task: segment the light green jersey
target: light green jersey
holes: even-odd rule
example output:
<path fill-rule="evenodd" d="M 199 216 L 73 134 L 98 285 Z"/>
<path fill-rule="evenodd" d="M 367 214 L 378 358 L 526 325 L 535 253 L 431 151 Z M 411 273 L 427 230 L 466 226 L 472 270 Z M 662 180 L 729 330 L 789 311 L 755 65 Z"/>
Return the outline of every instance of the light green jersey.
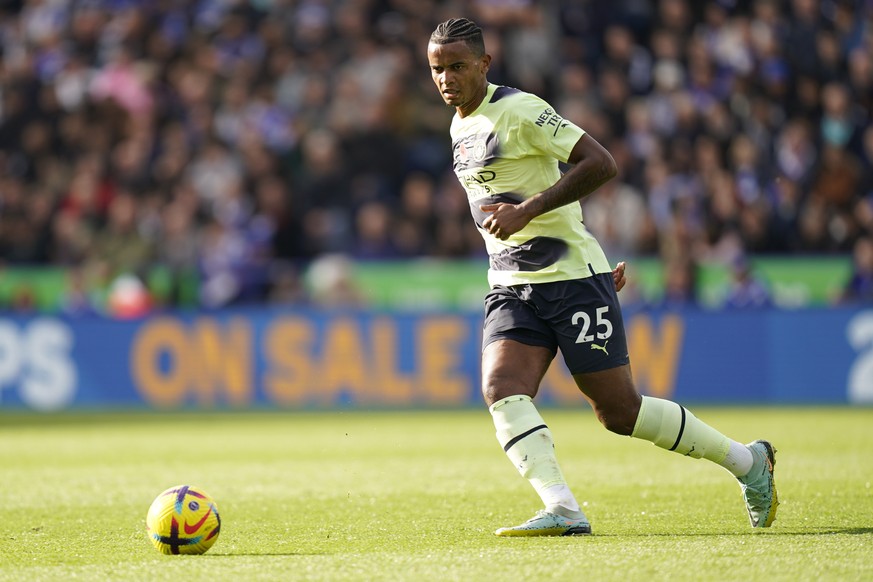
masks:
<path fill-rule="evenodd" d="M 507 87 L 489 84 L 485 98 L 475 111 L 463 118 L 455 115 L 451 125 L 454 170 L 467 194 L 473 216 L 486 245 L 490 260 L 488 279 L 491 286 L 550 282 L 582 278 L 612 270 L 599 244 L 582 223 L 581 204 L 572 203 L 538 216 L 523 229 L 502 241 L 481 228 L 487 215 L 478 206 L 496 202 L 518 203 L 552 186 L 560 177 L 559 161 L 566 163 L 574 146 L 586 132 L 559 115 L 549 104 L 537 96 Z"/>

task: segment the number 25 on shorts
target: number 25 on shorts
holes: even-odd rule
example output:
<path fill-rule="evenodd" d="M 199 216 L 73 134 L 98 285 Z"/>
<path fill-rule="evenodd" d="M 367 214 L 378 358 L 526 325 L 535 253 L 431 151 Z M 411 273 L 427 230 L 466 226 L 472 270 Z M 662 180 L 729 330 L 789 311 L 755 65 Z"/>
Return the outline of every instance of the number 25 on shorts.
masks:
<path fill-rule="evenodd" d="M 575 326 L 581 326 L 581 330 L 576 340 L 577 344 L 593 342 L 595 339 L 595 333 L 588 334 L 591 331 L 596 331 L 596 340 L 607 340 L 613 335 L 613 328 L 612 323 L 605 317 L 609 310 L 609 306 L 602 306 L 595 309 L 595 314 L 594 329 L 592 330 L 592 319 L 590 315 L 583 311 L 579 311 L 573 314 L 571 322 Z"/>

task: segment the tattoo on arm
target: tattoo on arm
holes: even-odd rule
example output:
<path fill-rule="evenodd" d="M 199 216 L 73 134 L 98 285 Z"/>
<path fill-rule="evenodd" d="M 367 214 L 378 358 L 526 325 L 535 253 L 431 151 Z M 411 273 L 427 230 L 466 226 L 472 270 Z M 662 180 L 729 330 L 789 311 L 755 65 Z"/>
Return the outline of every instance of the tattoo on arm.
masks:
<path fill-rule="evenodd" d="M 595 190 L 615 175 L 608 165 L 599 163 L 593 164 L 583 161 L 572 168 L 566 173 L 551 187 L 528 200 L 527 204 L 533 213 L 538 216 L 560 207 L 580 200 Z"/>

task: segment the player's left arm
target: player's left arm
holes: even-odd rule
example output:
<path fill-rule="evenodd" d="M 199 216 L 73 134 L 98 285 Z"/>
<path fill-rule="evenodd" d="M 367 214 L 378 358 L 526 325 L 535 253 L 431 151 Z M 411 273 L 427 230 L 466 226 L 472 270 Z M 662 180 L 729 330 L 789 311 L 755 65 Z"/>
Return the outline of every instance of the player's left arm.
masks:
<path fill-rule="evenodd" d="M 625 286 L 627 282 L 626 273 L 626 263 L 623 261 L 618 263 L 612 272 L 613 279 L 616 292 L 619 292 Z"/>
<path fill-rule="evenodd" d="M 617 167 L 612 155 L 600 144 L 586 133 L 581 136 L 571 151 L 568 161 L 572 166 L 553 186 L 516 205 L 502 203 L 482 205 L 480 209 L 491 214 L 483 221 L 483 227 L 496 237 L 503 240 L 522 229 L 535 217 L 565 205 L 580 201 L 616 175 Z"/>

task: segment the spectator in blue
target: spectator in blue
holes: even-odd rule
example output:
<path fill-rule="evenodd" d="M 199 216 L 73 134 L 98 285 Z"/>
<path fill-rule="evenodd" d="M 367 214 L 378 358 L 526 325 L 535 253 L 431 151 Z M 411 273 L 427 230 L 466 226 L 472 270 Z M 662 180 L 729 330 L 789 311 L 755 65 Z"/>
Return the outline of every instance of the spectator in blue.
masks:
<path fill-rule="evenodd" d="M 853 262 L 851 276 L 844 288 L 839 302 L 846 304 L 855 303 L 873 303 L 873 236 L 862 236 L 855 242 L 853 250 Z"/>
<path fill-rule="evenodd" d="M 742 255 L 734 259 L 731 266 L 731 273 L 732 279 L 730 288 L 724 304 L 725 309 L 758 309 L 768 307 L 772 305 L 771 293 L 766 284 L 755 275 L 754 270 L 746 256 Z"/>

